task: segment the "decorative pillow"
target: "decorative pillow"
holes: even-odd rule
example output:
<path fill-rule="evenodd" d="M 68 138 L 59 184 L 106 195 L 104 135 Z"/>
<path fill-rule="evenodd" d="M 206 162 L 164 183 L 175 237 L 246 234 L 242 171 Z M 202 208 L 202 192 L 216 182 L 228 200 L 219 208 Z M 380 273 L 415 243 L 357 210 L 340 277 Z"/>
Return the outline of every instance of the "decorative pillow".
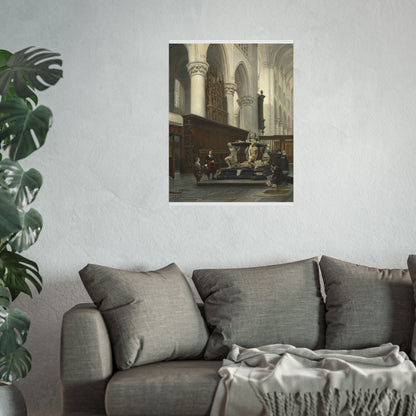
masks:
<path fill-rule="evenodd" d="M 409 255 L 408 260 L 407 262 L 412 282 L 413 282 L 413 294 L 415 302 L 416 304 L 416 255 Z M 410 355 L 413 360 L 416 361 L 416 320 L 415 322 L 413 332 L 413 337 L 411 347 Z M 415 315 L 416 313 L 416 308 L 414 314 Z"/>
<path fill-rule="evenodd" d="M 117 367 L 124 370 L 132 367 L 165 360 L 197 358 L 201 356 L 208 339 L 207 329 L 186 279 L 180 270 L 175 264 L 171 264 L 159 270 L 150 272 L 135 272 L 119 270 L 102 266 L 89 264 L 79 272 L 82 280 L 93 301 L 101 312 L 108 328 L 114 352 Z"/>
<path fill-rule="evenodd" d="M 333 349 L 349 349 L 370 347 L 389 342 L 399 346 L 404 351 L 409 354 L 411 344 L 415 313 L 412 284 L 408 270 L 394 269 L 378 269 L 346 262 L 329 257 L 323 255 L 320 264 L 326 295 L 326 348 Z"/>
<path fill-rule="evenodd" d="M 319 287 L 319 274 L 318 259 L 314 258 L 297 262 L 263 267 L 232 269 L 207 269 L 194 271 L 192 278 L 204 303 L 206 321 L 213 329 L 208 342 L 204 357 L 211 360 L 225 358 L 233 343 L 245 347 L 255 347 L 268 344 L 280 343 L 315 349 L 324 346 L 324 306 Z"/>

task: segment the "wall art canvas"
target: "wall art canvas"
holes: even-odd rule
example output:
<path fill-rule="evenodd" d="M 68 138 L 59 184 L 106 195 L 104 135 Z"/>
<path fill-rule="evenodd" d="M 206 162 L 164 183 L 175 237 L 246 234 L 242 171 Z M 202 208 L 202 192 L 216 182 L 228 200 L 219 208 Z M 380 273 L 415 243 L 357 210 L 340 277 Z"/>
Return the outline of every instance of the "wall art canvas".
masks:
<path fill-rule="evenodd" d="M 292 203 L 294 194 L 293 73 L 293 43 L 287 41 L 260 43 L 177 42 L 172 40 L 169 44 L 169 203 Z"/>

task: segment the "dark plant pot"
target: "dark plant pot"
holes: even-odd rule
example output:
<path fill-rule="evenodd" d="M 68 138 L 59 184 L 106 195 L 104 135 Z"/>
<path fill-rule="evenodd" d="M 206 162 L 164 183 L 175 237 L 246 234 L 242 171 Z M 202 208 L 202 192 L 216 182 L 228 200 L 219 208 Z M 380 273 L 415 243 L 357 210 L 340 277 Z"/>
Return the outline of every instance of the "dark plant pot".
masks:
<path fill-rule="evenodd" d="M 22 394 L 18 388 L 14 384 L 10 385 L 0 384 L 0 416 L 27 416 L 27 410 L 24 398 Z"/>

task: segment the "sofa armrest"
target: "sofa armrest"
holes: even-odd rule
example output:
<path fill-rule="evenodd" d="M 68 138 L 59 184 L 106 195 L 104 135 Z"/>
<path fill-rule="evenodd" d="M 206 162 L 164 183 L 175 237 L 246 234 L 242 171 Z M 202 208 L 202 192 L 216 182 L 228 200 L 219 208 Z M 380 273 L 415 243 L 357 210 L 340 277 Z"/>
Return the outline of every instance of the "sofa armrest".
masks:
<path fill-rule="evenodd" d="M 85 415 L 105 415 L 105 391 L 107 383 L 113 372 L 113 361 L 111 345 L 107 329 L 101 314 L 93 304 L 79 304 L 64 314 L 62 325 L 61 340 L 61 384 L 62 416 Z"/>

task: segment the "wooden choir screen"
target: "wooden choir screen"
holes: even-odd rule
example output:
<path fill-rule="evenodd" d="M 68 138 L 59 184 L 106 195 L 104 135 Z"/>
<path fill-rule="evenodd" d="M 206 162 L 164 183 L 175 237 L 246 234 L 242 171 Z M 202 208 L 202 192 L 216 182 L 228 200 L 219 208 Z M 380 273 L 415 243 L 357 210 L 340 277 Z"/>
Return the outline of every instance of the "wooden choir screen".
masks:
<path fill-rule="evenodd" d="M 201 117 L 194 115 L 186 115 L 182 117 L 184 121 L 183 160 L 183 173 L 192 173 L 195 157 L 199 156 L 202 163 L 209 150 L 212 150 L 214 158 L 219 168 L 227 166 L 223 159 L 229 154 L 227 143 L 230 142 L 247 139 L 248 131 L 244 130 L 228 125 L 220 123 Z"/>
<path fill-rule="evenodd" d="M 171 177 L 174 177 L 174 165 L 180 166 L 180 173 L 192 173 L 194 164 L 195 158 L 199 156 L 202 163 L 209 150 L 213 150 L 213 155 L 219 168 L 226 166 L 224 159 L 229 154 L 227 143 L 230 142 L 247 139 L 248 131 L 224 124 L 191 114 L 183 116 L 184 127 L 171 125 L 170 126 L 169 172 Z M 289 163 L 293 163 L 293 135 L 275 135 L 273 136 L 261 136 L 260 139 L 263 143 L 270 144 L 272 152 L 285 149 Z M 180 142 L 178 151 L 174 152 L 173 136 L 180 136 Z M 245 156 L 239 151 L 239 161 L 243 161 Z M 179 162 L 176 158 L 180 158 Z"/>

